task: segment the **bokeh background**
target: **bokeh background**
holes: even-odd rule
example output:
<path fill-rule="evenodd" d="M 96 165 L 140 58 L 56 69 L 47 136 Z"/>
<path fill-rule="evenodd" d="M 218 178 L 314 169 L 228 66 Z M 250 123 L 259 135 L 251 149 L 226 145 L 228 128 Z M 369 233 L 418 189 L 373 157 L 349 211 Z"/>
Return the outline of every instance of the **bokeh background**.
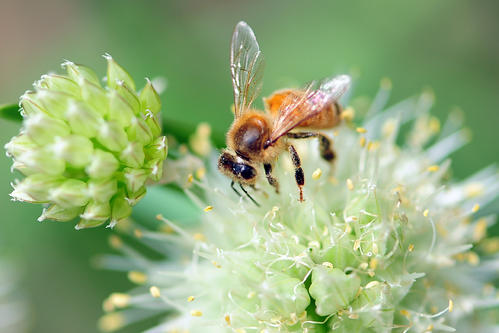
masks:
<path fill-rule="evenodd" d="M 266 57 L 264 94 L 290 84 L 297 84 L 336 73 L 356 71 L 360 74 L 355 86 L 355 95 L 374 96 L 382 77 L 390 77 L 394 85 L 390 104 L 418 93 L 430 86 L 436 94 L 434 113 L 442 121 L 455 106 L 463 109 L 474 141 L 453 155 L 454 177 L 461 178 L 499 160 L 499 2 L 495 0 L 343 1 L 255 0 L 251 1 L 195 0 L 178 1 L 84 0 L 77 1 L 59 0 L 0 0 L 0 103 L 13 103 L 43 73 L 60 70 L 59 64 L 65 59 L 88 65 L 104 76 L 105 62 L 101 55 L 108 52 L 131 73 L 140 87 L 144 77 L 167 77 L 168 87 L 163 96 L 165 125 L 185 139 L 199 121 L 206 121 L 212 125 L 215 138 L 220 144 L 232 118 L 229 109 L 232 99 L 228 60 L 229 43 L 234 24 L 243 19 L 253 27 Z M 130 285 L 122 274 L 95 269 L 90 262 L 95 255 L 111 251 L 106 241 L 110 231 L 104 228 L 75 232 L 73 224 L 39 223 L 35 221 L 41 210 L 38 206 L 9 202 L 10 159 L 0 156 L 0 251 L 17 269 L 19 287 L 30 305 L 30 332 L 96 332 L 96 320 L 101 314 L 101 301 L 112 291 L 129 289 Z M 19 131 L 19 124 L 0 119 L 0 141 L 2 145 Z M 138 332 L 141 325 L 130 328 L 127 332 Z M 497 204 L 490 209 L 498 211 Z"/>

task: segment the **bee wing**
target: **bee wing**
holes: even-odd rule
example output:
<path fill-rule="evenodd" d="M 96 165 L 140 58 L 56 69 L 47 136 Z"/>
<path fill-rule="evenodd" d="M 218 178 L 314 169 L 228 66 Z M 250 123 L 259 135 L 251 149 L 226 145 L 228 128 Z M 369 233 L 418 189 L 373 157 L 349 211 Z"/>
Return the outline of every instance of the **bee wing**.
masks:
<path fill-rule="evenodd" d="M 337 100 L 347 91 L 350 85 L 350 77 L 346 75 L 342 75 L 326 79 L 318 83 L 314 82 L 307 85 L 302 93 L 292 93 L 287 96 L 282 103 L 279 110 L 278 116 L 274 123 L 273 130 L 270 137 L 270 142 L 273 143 L 281 137 L 299 125 L 304 121 L 318 114 L 323 108 Z"/>
<path fill-rule="evenodd" d="M 264 58 L 256 39 L 254 33 L 247 23 L 242 21 L 237 24 L 232 37 L 230 56 L 230 67 L 234 94 L 235 118 L 239 117 L 248 110 L 260 91 L 261 90 L 264 65 Z"/>

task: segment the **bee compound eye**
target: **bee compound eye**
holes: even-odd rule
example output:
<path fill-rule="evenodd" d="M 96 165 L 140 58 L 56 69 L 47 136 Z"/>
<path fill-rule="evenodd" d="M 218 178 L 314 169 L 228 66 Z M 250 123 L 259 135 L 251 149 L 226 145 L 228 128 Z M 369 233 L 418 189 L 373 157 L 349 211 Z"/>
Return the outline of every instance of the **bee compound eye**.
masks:
<path fill-rule="evenodd" d="M 245 165 L 243 165 L 241 169 L 241 170 L 240 174 L 242 178 L 247 179 L 247 180 L 255 177 L 255 171 L 253 167 Z"/>

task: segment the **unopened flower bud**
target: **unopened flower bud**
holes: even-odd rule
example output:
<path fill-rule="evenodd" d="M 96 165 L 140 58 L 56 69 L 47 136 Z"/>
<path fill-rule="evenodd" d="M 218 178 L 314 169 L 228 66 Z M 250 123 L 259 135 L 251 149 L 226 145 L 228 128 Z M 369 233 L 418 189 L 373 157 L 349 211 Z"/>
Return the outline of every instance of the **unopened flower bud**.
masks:
<path fill-rule="evenodd" d="M 28 118 L 25 122 L 26 133 L 29 138 L 40 145 L 44 145 L 53 141 L 55 136 L 64 136 L 69 135 L 70 129 L 68 125 L 62 120 L 53 118 L 48 116 L 41 113 L 38 113 Z"/>
<path fill-rule="evenodd" d="M 69 77 L 74 81 L 79 84 L 85 80 L 92 83 L 96 85 L 100 85 L 98 76 L 96 74 L 93 70 L 87 67 L 82 65 L 76 64 L 70 61 L 67 61 L 62 64 L 62 67 L 66 69 Z"/>
<path fill-rule="evenodd" d="M 4 147 L 9 155 L 15 158 L 19 157 L 23 153 L 24 153 L 33 149 L 37 149 L 37 145 L 24 133 L 22 133 L 12 138 Z"/>
<path fill-rule="evenodd" d="M 157 181 L 161 179 L 163 172 L 163 160 L 159 159 L 154 159 L 156 160 L 151 160 L 146 163 L 145 164 L 145 168 L 149 170 L 151 176 L 150 176 L 152 180 Z"/>
<path fill-rule="evenodd" d="M 88 81 L 84 78 L 79 84 L 81 88 L 83 98 L 86 103 L 96 111 L 100 113 L 103 116 L 107 115 L 109 106 L 107 96 L 106 91 L 97 84 Z"/>
<path fill-rule="evenodd" d="M 109 88 L 116 89 L 117 87 L 117 82 L 121 81 L 125 83 L 130 89 L 135 90 L 135 85 L 133 80 L 131 77 L 109 54 L 105 54 L 104 56 L 107 61 L 108 65 L 107 70 L 107 83 Z"/>
<path fill-rule="evenodd" d="M 134 193 L 144 186 L 146 181 L 150 174 L 148 170 L 143 169 L 139 169 L 125 168 L 124 171 L 125 185 L 126 183 L 127 191 L 130 193 Z"/>
<path fill-rule="evenodd" d="M 148 125 L 154 137 L 161 135 L 161 126 L 159 122 L 158 116 L 154 116 L 152 112 L 148 110 L 146 110 L 145 119 L 146 124 Z"/>
<path fill-rule="evenodd" d="M 83 206 L 87 203 L 89 199 L 88 197 L 87 184 L 80 180 L 73 179 L 69 179 L 64 182 L 58 187 L 49 191 L 49 199 L 62 207 L 67 208 Z"/>
<path fill-rule="evenodd" d="M 76 135 L 70 135 L 63 137 L 56 137 L 55 142 L 52 144 L 51 149 L 54 152 L 55 156 L 59 157 L 63 159 L 73 167 L 83 167 L 87 165 L 90 161 L 92 157 L 93 149 L 93 145 L 91 141 L 87 138 L 82 136 Z"/>
<path fill-rule="evenodd" d="M 113 178 L 107 179 L 98 179 L 94 180 L 92 178 L 88 183 L 88 194 L 91 199 L 97 202 L 109 202 L 111 198 L 117 191 L 117 180 Z"/>
<path fill-rule="evenodd" d="M 65 163 L 63 159 L 52 156 L 51 152 L 47 152 L 44 150 L 39 149 L 35 150 L 28 151 L 20 155 L 17 159 L 17 161 L 22 163 L 28 168 L 32 170 L 43 174 L 52 175 L 59 175 L 63 173 L 65 169 Z"/>
<path fill-rule="evenodd" d="M 118 124 L 119 123 L 112 121 L 108 121 L 110 122 L 103 123 L 98 132 L 97 137 L 98 141 L 104 146 L 108 149 L 112 151 L 120 151 L 126 147 L 127 143 L 127 137 L 123 127 Z"/>
<path fill-rule="evenodd" d="M 65 221 L 69 221 L 75 218 L 81 214 L 83 210 L 83 207 L 78 207 L 64 208 L 56 204 L 52 204 L 52 205 L 44 209 L 41 216 L 38 219 L 38 221 L 50 220 L 63 222 Z"/>
<path fill-rule="evenodd" d="M 41 79 L 35 83 L 38 88 L 54 91 L 60 92 L 73 96 L 71 97 L 80 98 L 81 96 L 81 91 L 77 83 L 71 79 L 67 77 L 61 75 L 51 74 L 46 75 L 42 75 Z"/>
<path fill-rule="evenodd" d="M 66 113 L 66 118 L 70 125 L 72 131 L 76 134 L 82 135 L 86 136 L 90 138 L 96 136 L 100 125 L 101 125 L 102 121 L 100 114 L 92 108 L 89 107 L 81 102 L 75 101 L 70 103 L 69 107 Z"/>
<path fill-rule="evenodd" d="M 111 203 L 111 223 L 114 224 L 130 216 L 132 211 L 132 207 L 131 206 L 126 199 L 124 192 L 121 192 L 116 195 L 113 199 Z"/>
<path fill-rule="evenodd" d="M 65 93 L 46 89 L 39 89 L 36 94 L 33 98 L 35 102 L 38 102 L 49 115 L 54 117 L 59 118 L 63 117 L 65 113 L 68 108 L 68 103 L 71 96 Z"/>
<path fill-rule="evenodd" d="M 146 157 L 148 160 L 152 160 L 157 159 L 162 161 L 166 158 L 168 151 L 167 138 L 164 136 L 160 136 L 162 137 L 159 137 L 153 142 L 145 147 L 144 148 L 145 153 Z"/>
<path fill-rule="evenodd" d="M 116 91 L 111 91 L 109 98 L 110 102 L 109 111 L 109 119 L 116 121 L 120 126 L 124 127 L 128 127 L 131 123 L 133 118 L 135 119 L 134 115 L 134 111 L 129 103 Z"/>
<path fill-rule="evenodd" d="M 149 79 L 145 79 L 147 80 L 146 86 L 143 89 L 140 94 L 140 99 L 142 107 L 144 113 L 147 109 L 155 115 L 161 110 L 161 102 L 158 94 Z"/>
<path fill-rule="evenodd" d="M 96 226 L 101 224 L 105 222 L 109 217 L 111 213 L 110 201 L 102 202 L 90 201 L 87 205 L 83 214 L 80 215 L 81 219 L 85 221 L 78 224 L 79 227 L 89 227 L 89 221 L 93 221 L 90 226 Z"/>
<path fill-rule="evenodd" d="M 14 191 L 10 195 L 14 200 L 30 202 L 35 203 L 43 203 L 49 201 L 49 194 L 51 190 L 57 188 L 64 180 L 64 178 L 57 176 L 53 176 L 41 174 L 35 174 L 29 176 L 25 178 L 20 182 L 14 185 Z"/>
<path fill-rule="evenodd" d="M 145 120 L 140 117 L 133 117 L 130 125 L 127 130 L 128 137 L 129 141 L 136 141 L 141 143 L 146 144 L 150 143 L 153 138 L 153 135 L 151 130 L 145 121 Z"/>
<path fill-rule="evenodd" d="M 105 178 L 110 176 L 119 168 L 119 163 L 112 153 L 104 151 L 100 149 L 96 149 L 92 157 L 89 165 L 87 165 L 86 170 L 87 174 L 92 178 Z"/>
<path fill-rule="evenodd" d="M 143 147 L 140 143 L 136 142 L 130 142 L 124 150 L 120 153 L 120 159 L 124 165 L 133 168 L 137 168 L 143 165 L 145 157 Z"/>

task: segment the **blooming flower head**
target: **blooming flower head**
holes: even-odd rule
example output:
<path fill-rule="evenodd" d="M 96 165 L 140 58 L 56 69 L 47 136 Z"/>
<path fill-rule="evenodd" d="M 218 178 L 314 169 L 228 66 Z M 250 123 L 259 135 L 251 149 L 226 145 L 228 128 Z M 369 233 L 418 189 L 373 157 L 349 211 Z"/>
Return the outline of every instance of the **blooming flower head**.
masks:
<path fill-rule="evenodd" d="M 135 84 L 129 74 L 109 56 L 105 55 L 108 63 L 106 81 L 106 87 L 102 87 L 96 74 L 90 68 L 67 61 L 61 65 L 68 71 L 66 75 L 50 74 L 44 75 L 34 85 L 35 91 L 27 91 L 20 99 L 21 112 L 24 118 L 21 133 L 4 146 L 14 162 L 12 167 L 25 175 L 24 179 L 13 184 L 14 190 L 11 194 L 13 200 L 45 204 L 40 220 L 68 221 L 80 216 L 76 229 L 98 226 L 110 220 L 111 225 L 129 216 L 132 208 L 146 193 L 145 185 L 148 180 L 157 180 L 161 177 L 163 161 L 167 153 L 166 137 L 161 136 L 159 117 L 161 107 L 160 98 L 149 80 L 140 93 L 136 92 Z"/>
<path fill-rule="evenodd" d="M 497 276 L 499 239 L 486 239 L 486 230 L 494 221 L 494 216 L 483 215 L 480 210 L 499 193 L 499 177 L 496 168 L 487 168 L 462 182 L 449 181 L 449 154 L 466 142 L 468 135 L 452 117 L 440 131 L 440 123 L 428 113 L 433 100 L 431 94 L 425 93 L 420 98 L 406 100 L 383 111 L 380 101 L 386 100 L 388 89 L 384 84 L 359 127 L 346 120 L 337 130 L 328 133 L 333 139 L 338 158 L 333 165 L 320 159 L 317 142 L 313 141 L 297 144 L 307 179 L 304 189 L 305 202 L 298 201 L 292 163 L 286 155 L 282 155 L 274 170 L 281 183 L 281 194 L 275 194 L 262 179 L 252 194 L 260 207 L 230 190 L 229 181 L 216 170 L 216 154 L 209 154 L 205 164 L 206 172 L 181 182 L 189 185 L 185 192 L 200 208 L 199 225 L 187 228 L 158 215 L 161 224 L 156 232 L 123 223 L 120 231 L 137 236 L 142 242 L 165 256 L 163 260 L 152 260 L 136 251 L 113 235 L 111 244 L 127 253 L 125 258 L 103 257 L 100 263 L 110 268 L 128 271 L 128 277 L 139 286 L 127 294 L 114 293 L 104 303 L 105 314 L 99 323 L 102 330 L 113 331 L 131 322 L 165 312 L 165 322 L 147 332 L 412 332 L 453 331 L 457 328 L 464 332 L 497 330 L 498 300 L 497 291 L 491 283 Z M 406 140 L 399 140 L 399 130 L 412 127 Z M 353 108 L 344 110 L 344 119 L 353 118 Z"/>

